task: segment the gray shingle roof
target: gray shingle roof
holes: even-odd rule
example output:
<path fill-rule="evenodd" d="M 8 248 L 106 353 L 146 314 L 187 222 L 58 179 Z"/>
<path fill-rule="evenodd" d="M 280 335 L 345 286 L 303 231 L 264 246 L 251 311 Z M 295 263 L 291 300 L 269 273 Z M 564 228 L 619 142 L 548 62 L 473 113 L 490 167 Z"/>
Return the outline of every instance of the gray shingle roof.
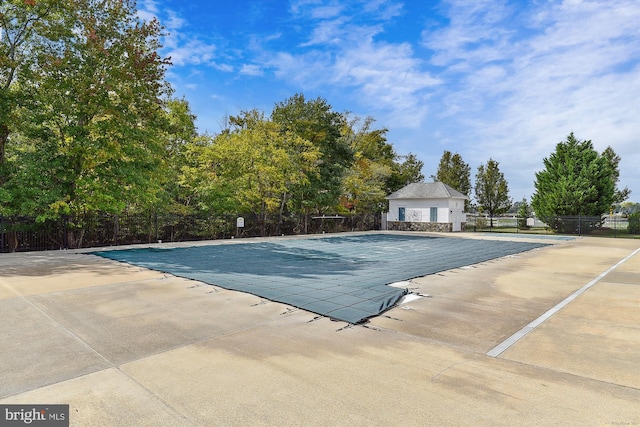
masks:
<path fill-rule="evenodd" d="M 444 198 L 467 199 L 467 197 L 463 194 L 449 186 L 441 182 L 432 182 L 428 183 L 413 183 L 406 186 L 387 196 L 387 199 L 425 199 Z"/>

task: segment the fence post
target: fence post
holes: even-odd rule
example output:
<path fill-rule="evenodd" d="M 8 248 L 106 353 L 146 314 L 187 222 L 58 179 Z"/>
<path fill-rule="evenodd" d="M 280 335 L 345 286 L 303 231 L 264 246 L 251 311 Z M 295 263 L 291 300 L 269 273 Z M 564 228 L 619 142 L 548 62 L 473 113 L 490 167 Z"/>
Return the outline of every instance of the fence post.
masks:
<path fill-rule="evenodd" d="M 119 240 L 119 216 L 117 213 L 115 216 L 115 245 L 118 246 Z"/>
<path fill-rule="evenodd" d="M 0 253 L 4 252 L 5 250 L 5 232 L 4 221 L 4 217 L 0 217 Z"/>
<path fill-rule="evenodd" d="M 64 249 L 68 249 L 68 217 L 65 213 L 62 218 L 63 222 L 63 247 Z"/>
<path fill-rule="evenodd" d="M 581 236 L 581 224 L 582 226 L 581 214 L 579 214 L 578 225 L 578 235 Z"/>
<path fill-rule="evenodd" d="M 155 224 L 155 242 L 159 241 L 158 240 L 158 212 L 156 211 L 154 216 Z"/>

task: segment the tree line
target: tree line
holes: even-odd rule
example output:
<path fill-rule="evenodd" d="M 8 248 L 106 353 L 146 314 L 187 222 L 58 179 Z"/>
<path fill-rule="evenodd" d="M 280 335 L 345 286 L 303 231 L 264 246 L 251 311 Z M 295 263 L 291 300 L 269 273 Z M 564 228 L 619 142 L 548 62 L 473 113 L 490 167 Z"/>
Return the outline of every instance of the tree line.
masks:
<path fill-rule="evenodd" d="M 535 191 L 529 204 L 526 198 L 517 203 L 519 216 L 526 218 L 534 212 L 544 223 L 553 224 L 560 216 L 572 216 L 599 217 L 628 198 L 630 194 L 629 188 L 618 189 L 619 163 L 621 159 L 610 146 L 601 153 L 596 151 L 591 140 L 578 140 L 572 132 L 566 139 L 557 144 L 554 152 L 542 161 L 545 168 L 535 174 Z M 491 217 L 506 213 L 514 204 L 509 195 L 508 183 L 499 168 L 499 163 L 492 159 L 478 167 L 474 189 L 476 205 L 472 207 L 470 167 L 464 162 L 459 154 L 445 151 L 438 166 L 437 173 L 431 177 L 435 180 L 444 182 L 464 194 L 469 198 L 465 206 L 466 210 L 476 209 L 480 212 L 487 212 Z"/>
<path fill-rule="evenodd" d="M 270 113 L 252 109 L 225 118 L 219 134 L 199 134 L 187 100 L 175 98 L 165 75 L 172 62 L 159 55 L 164 30 L 158 21 L 141 22 L 137 17 L 135 2 L 128 0 L 4 0 L 0 5 L 0 217 L 35 216 L 40 221 L 97 212 L 113 213 L 158 211 L 182 214 L 209 212 L 238 214 L 250 213 L 260 217 L 355 212 L 384 213 L 387 195 L 409 183 L 423 181 L 422 162 L 413 154 L 399 155 L 387 138 L 388 129 L 375 127 L 375 120 L 335 111 L 325 98 L 308 99 L 301 93 L 276 103 Z M 560 215 L 600 215 L 628 197 L 629 189 L 618 190 L 620 157 L 610 147 L 598 154 L 591 141 L 580 141 L 571 133 L 543 163 L 544 167 L 535 177 L 535 190 L 530 207 L 525 198 L 519 205 L 525 214 L 531 207 L 544 222 Z M 476 209 L 494 216 L 505 212 L 513 205 L 507 182 L 495 159 L 477 167 L 475 186 L 471 186 L 470 168 L 458 153 L 444 152 L 434 177 L 468 196 L 466 211 Z"/>
<path fill-rule="evenodd" d="M 158 55 L 164 31 L 158 21 L 142 22 L 137 18 L 135 2 L 124 0 L 5 0 L 0 7 L 0 217 L 36 216 L 39 221 L 96 212 L 112 213 L 158 211 L 186 214 L 205 211 L 221 213 L 251 213 L 259 216 L 384 211 L 386 195 L 411 182 L 423 180 L 421 163 L 414 154 L 398 155 L 386 137 L 388 129 L 375 127 L 375 120 L 335 111 L 324 98 L 308 99 L 300 93 L 276 104 L 269 114 L 253 109 L 225 118 L 223 128 L 217 135 L 199 134 L 195 125 L 196 118 L 185 99 L 176 99 L 165 77 L 171 61 Z"/>

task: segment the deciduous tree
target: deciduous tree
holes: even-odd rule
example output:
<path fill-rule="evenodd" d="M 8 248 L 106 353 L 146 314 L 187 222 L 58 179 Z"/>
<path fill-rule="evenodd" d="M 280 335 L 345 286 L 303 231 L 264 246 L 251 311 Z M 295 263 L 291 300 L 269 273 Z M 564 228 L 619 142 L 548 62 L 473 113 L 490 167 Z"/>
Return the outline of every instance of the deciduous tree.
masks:
<path fill-rule="evenodd" d="M 3 0 L 0 4 L 0 200 L 4 197 L 8 200 L 7 190 L 2 188 L 8 177 L 9 172 L 6 163 L 6 152 L 11 132 L 21 127 L 16 113 L 27 95 L 21 82 L 27 82 L 33 79 L 32 71 L 47 54 L 57 49 L 60 42 L 71 36 L 71 15 L 68 2 L 53 0 Z"/>
<path fill-rule="evenodd" d="M 309 177 L 317 173 L 317 163 L 321 156 L 320 150 L 309 141 L 290 131 L 283 131 L 278 124 L 265 119 L 262 113 L 255 110 L 245 113 L 233 119 L 239 126 L 229 132 L 224 132 L 216 137 L 212 145 L 204 149 L 202 166 L 208 175 L 209 185 L 209 200 L 215 200 L 217 209 L 232 213 L 252 213 L 259 216 L 264 227 L 267 215 L 278 213 L 288 200 L 287 195 L 290 188 L 304 188 L 309 185 Z"/>
<path fill-rule="evenodd" d="M 486 211 L 492 219 L 494 215 L 499 215 L 507 211 L 510 207 L 512 203 L 508 191 L 508 184 L 503 174 L 499 169 L 499 163 L 491 158 L 485 166 L 481 164 L 477 169 L 475 189 L 476 200 L 481 211 Z M 491 228 L 493 224 L 491 218 Z"/>
<path fill-rule="evenodd" d="M 30 80 L 19 82 L 24 92 L 24 107 L 20 111 L 22 145 L 13 152 L 18 171 L 10 184 L 15 190 L 28 186 L 33 191 L 28 200 L 22 196 L 12 200 L 19 213 L 24 212 L 20 205 L 30 205 L 29 213 L 36 213 L 42 219 L 62 215 L 101 211 L 116 213 L 123 211 L 127 206 L 141 208 L 153 204 L 162 186 L 161 160 L 165 154 L 161 130 L 164 126 L 163 103 L 169 89 L 164 79 L 166 61 L 159 56 L 161 29 L 157 21 L 139 23 L 134 2 L 114 0 L 76 0 L 68 3 L 72 9 L 73 25 L 69 30 L 71 34 L 52 49 L 41 51 L 29 71 Z"/>
<path fill-rule="evenodd" d="M 289 132 L 311 143 L 320 153 L 317 171 L 308 176 L 308 183 L 301 187 L 291 187 L 291 200 L 296 211 L 307 213 L 313 211 L 320 214 L 336 206 L 342 191 L 342 179 L 354 160 L 354 154 L 347 139 L 342 135 L 345 124 L 345 117 L 340 113 L 333 111 L 332 107 L 323 99 L 307 100 L 303 94 L 297 94 L 283 102 L 277 103 L 271 115 L 271 120 L 279 126 L 282 132 Z"/>
<path fill-rule="evenodd" d="M 386 210 L 387 182 L 392 173 L 396 156 L 392 145 L 386 140 L 387 129 L 371 129 L 375 120 L 368 116 L 358 128 L 360 121 L 357 117 L 349 123 L 346 132 L 347 138 L 350 142 L 351 148 L 354 153 L 355 160 L 344 176 L 343 183 L 343 192 L 341 203 L 342 207 L 354 212 L 381 212 Z"/>

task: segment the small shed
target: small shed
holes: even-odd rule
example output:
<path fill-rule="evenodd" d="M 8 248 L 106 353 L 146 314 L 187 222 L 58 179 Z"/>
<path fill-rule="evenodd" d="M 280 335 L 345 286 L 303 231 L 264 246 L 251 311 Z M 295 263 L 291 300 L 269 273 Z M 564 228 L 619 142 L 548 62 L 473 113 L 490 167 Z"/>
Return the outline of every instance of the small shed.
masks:
<path fill-rule="evenodd" d="M 466 215 L 464 211 L 464 205 L 467 198 L 464 194 L 441 182 L 433 182 L 429 183 L 412 183 L 387 196 L 389 203 L 389 211 L 387 215 L 387 229 L 392 230 L 432 231 L 451 232 L 464 231 L 466 223 Z"/>

